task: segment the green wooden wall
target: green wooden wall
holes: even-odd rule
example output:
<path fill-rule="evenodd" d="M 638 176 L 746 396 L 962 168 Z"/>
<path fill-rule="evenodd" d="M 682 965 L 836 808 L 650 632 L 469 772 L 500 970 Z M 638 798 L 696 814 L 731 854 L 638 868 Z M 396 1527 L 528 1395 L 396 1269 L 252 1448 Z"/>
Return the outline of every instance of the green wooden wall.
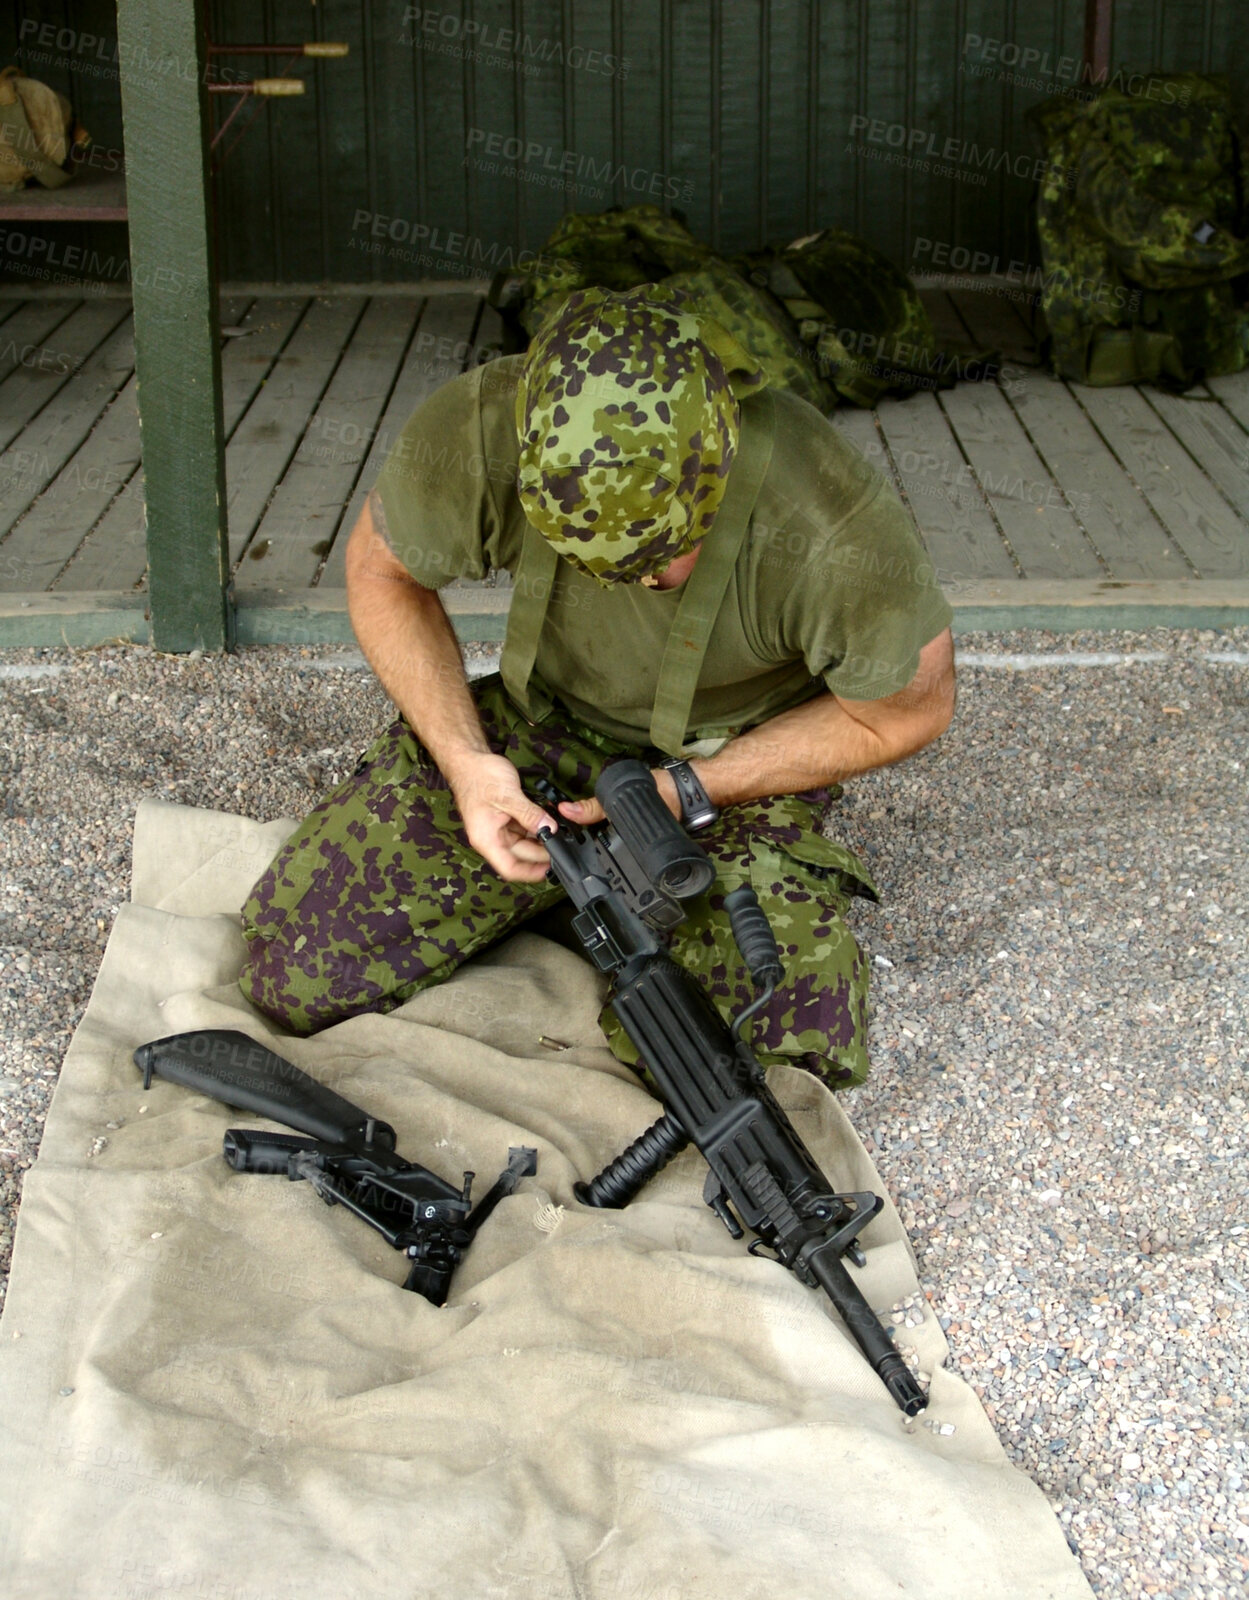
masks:
<path fill-rule="evenodd" d="M 938 240 L 1005 260 L 1026 257 L 1030 177 L 1031 150 L 1021 122 L 1025 108 L 1066 83 L 1060 58 L 1079 58 L 1084 0 L 624 0 L 439 0 L 426 8 L 389 0 L 364 7 L 350 0 L 269 0 L 262 9 L 268 36 L 341 38 L 351 43 L 352 57 L 314 68 L 315 94 L 275 109 L 256 123 L 221 176 L 222 274 L 236 279 L 359 281 L 454 275 L 541 245 L 562 212 L 659 197 L 683 211 L 696 233 L 731 251 L 834 223 L 864 233 L 902 264 L 914 263 L 917 238 Z M 1216 69 L 1230 62 L 1239 0 L 1118 0 L 1113 57 L 1116 66 Z M 975 145 L 946 177 L 885 162 L 900 135 L 920 148 Z M 243 39 L 259 9 L 249 0 L 217 0 L 220 36 Z M 999 57 L 1035 50 L 1027 71 L 993 62 L 993 41 Z M 1010 159 L 991 173 L 976 164 L 991 150 Z"/>
<path fill-rule="evenodd" d="M 218 177 L 219 257 L 223 280 L 366 283 L 480 274 L 541 243 L 563 211 L 652 199 L 683 212 L 694 230 L 729 252 L 833 223 L 864 233 L 905 267 L 923 265 L 924 239 L 978 253 L 989 265 L 1027 258 L 1031 149 L 1021 121 L 1027 106 L 1070 83 L 1081 44 L 1083 0 L 502 0 L 441 0 L 425 8 L 400 0 L 214 0 L 212 29 L 219 40 L 345 39 L 350 57 L 307 66 L 309 93 L 265 108 L 250 126 Z M 1241 0 L 1117 0 L 1112 55 L 1116 69 L 1232 70 L 1243 105 L 1249 98 L 1249 7 Z M 115 77 L 79 47 L 34 53 L 30 19 L 115 38 L 112 6 L 26 1 L 7 10 L 8 56 L 75 96 L 97 139 L 120 140 Z"/>

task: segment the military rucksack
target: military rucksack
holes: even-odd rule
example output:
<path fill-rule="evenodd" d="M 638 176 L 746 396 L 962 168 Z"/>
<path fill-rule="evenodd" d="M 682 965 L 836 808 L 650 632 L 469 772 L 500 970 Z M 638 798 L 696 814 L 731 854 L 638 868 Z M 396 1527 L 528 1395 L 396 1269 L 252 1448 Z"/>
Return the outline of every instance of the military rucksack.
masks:
<path fill-rule="evenodd" d="M 592 286 L 623 290 L 648 282 L 666 282 L 693 295 L 706 315 L 722 323 L 760 363 L 772 382 L 828 412 L 841 398 L 868 407 L 884 395 L 945 382 L 925 310 L 909 280 L 866 242 L 833 228 L 786 246 L 725 260 L 695 238 L 679 220 L 648 204 L 564 217 L 536 256 L 522 266 L 512 302 L 505 275 L 492 286 L 491 301 L 531 336 L 574 290 Z"/>
<path fill-rule="evenodd" d="M 580 288 L 601 287 L 620 292 L 680 272 L 699 268 L 711 254 L 709 248 L 699 243 L 680 222 L 651 204 L 612 209 L 600 214 L 571 213 L 563 217 L 536 255 L 519 266 L 523 288 L 519 319 L 530 338 L 571 293 Z"/>
<path fill-rule="evenodd" d="M 903 395 L 917 388 L 947 387 L 953 382 L 950 360 L 938 350 L 928 314 L 911 280 L 869 242 L 845 230 L 830 228 L 799 239 L 780 250 L 764 250 L 734 258 L 734 263 L 787 310 L 816 373 L 842 398 L 862 407 L 873 407 L 886 395 Z"/>
<path fill-rule="evenodd" d="M 1037 205 L 1047 355 L 1060 376 L 1097 386 L 1149 381 L 1183 389 L 1202 377 L 1239 371 L 1249 362 L 1249 316 L 1243 307 L 1243 275 L 1249 272 L 1249 243 L 1242 236 L 1238 147 L 1226 81 L 1214 76 L 1179 74 L 1150 76 L 1147 93 L 1113 79 L 1085 101 L 1055 96 L 1026 115 L 1046 154 Z"/>

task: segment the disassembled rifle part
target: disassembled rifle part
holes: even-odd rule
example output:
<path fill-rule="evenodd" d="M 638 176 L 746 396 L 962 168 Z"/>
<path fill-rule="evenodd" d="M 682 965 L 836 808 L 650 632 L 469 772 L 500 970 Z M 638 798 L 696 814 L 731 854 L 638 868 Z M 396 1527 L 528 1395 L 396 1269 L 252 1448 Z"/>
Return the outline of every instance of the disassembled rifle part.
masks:
<path fill-rule="evenodd" d="M 536 1172 L 537 1150 L 514 1146 L 505 1169 L 476 1207 L 471 1206 L 472 1171 L 465 1171 L 460 1189 L 419 1164 L 395 1153 L 396 1131 L 247 1036 L 235 1030 L 200 1030 L 165 1037 L 139 1047 L 133 1054 L 147 1090 L 154 1074 L 240 1110 L 251 1111 L 298 1131 L 292 1134 L 234 1127 L 224 1132 L 223 1156 L 235 1171 L 305 1180 L 327 1205 L 342 1205 L 405 1254 L 411 1264 L 403 1286 L 438 1305 L 445 1303 L 453 1274 L 479 1228 L 503 1198 L 514 1192 L 521 1178 Z"/>

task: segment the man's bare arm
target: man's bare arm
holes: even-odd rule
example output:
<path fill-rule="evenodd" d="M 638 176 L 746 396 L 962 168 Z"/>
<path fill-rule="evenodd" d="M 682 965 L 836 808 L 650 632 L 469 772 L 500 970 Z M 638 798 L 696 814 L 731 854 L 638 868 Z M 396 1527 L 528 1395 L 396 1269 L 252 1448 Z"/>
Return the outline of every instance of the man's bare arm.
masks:
<path fill-rule="evenodd" d="M 824 786 L 906 758 L 934 740 L 950 724 L 955 698 L 953 643 L 948 629 L 921 650 L 917 672 L 905 689 L 876 701 L 852 701 L 827 692 L 732 739 L 716 756 L 690 762 L 715 804 L 722 806 Z M 559 808 L 570 819 L 586 824 L 602 816 L 597 800 Z M 658 772 L 655 778 L 673 813 L 680 815 L 674 785 L 666 773 Z"/>
<path fill-rule="evenodd" d="M 458 639 L 436 591 L 418 584 L 384 540 L 385 520 L 379 495 L 371 492 L 346 546 L 346 576 L 349 617 L 360 646 L 382 685 L 446 775 L 461 756 L 490 751 L 469 689 Z"/>
<path fill-rule="evenodd" d="M 436 592 L 417 583 L 381 536 L 386 525 L 380 498 L 374 490 L 350 536 L 345 558 L 349 617 L 360 646 L 383 687 L 428 750 L 453 791 L 471 844 L 506 879 L 537 882 L 546 874 L 546 850 L 531 837 L 538 827 L 555 823 L 523 794 L 515 766 L 505 757 L 491 752 L 470 690 L 457 637 Z"/>
<path fill-rule="evenodd" d="M 955 693 L 952 637 L 948 629 L 921 650 L 917 671 L 910 684 L 896 694 L 874 701 L 852 701 L 829 692 L 738 736 L 714 757 L 692 764 L 715 804 L 721 805 L 815 788 L 897 762 L 917 752 L 941 734 L 952 719 Z"/>

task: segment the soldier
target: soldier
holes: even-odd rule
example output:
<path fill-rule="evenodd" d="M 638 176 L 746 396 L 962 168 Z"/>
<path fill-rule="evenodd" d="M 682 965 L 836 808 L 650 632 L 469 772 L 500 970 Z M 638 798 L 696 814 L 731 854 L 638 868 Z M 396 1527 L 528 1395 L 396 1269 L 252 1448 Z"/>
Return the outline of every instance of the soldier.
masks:
<path fill-rule="evenodd" d="M 944 731 L 954 706 L 951 612 L 910 522 L 890 488 L 812 405 L 769 386 L 757 363 L 722 327 L 694 313 L 681 293 L 647 284 L 630 292 L 578 291 L 523 354 L 481 365 L 444 385 L 408 421 L 349 540 L 347 564 L 349 615 L 364 653 L 401 714 L 363 755 L 354 773 L 308 815 L 255 886 L 242 914 L 249 956 L 240 978 L 244 994 L 281 1025 L 302 1034 L 363 1011 L 387 1012 L 561 899 L 535 830 L 559 823 L 525 792 L 543 774 L 578 800 L 559 804 L 559 815 L 585 825 L 602 817 L 592 787 L 604 764 L 626 755 L 646 759 L 674 816 L 715 819 L 699 836 L 718 870 L 715 883 L 671 937 L 671 955 L 697 976 L 726 1018 L 754 996 L 733 944 L 724 895 L 750 881 L 777 931 L 787 974 L 751 1033 L 760 1059 L 803 1065 L 835 1089 L 866 1078 L 867 966 L 844 917 L 852 896 L 878 897 L 862 861 L 820 832 L 823 809 L 840 780 L 906 758 Z M 500 671 L 470 684 L 437 588 L 503 568 L 515 578 Z M 636 1065 L 632 1046 L 608 1006 L 599 1018 L 615 1055 Z"/>

